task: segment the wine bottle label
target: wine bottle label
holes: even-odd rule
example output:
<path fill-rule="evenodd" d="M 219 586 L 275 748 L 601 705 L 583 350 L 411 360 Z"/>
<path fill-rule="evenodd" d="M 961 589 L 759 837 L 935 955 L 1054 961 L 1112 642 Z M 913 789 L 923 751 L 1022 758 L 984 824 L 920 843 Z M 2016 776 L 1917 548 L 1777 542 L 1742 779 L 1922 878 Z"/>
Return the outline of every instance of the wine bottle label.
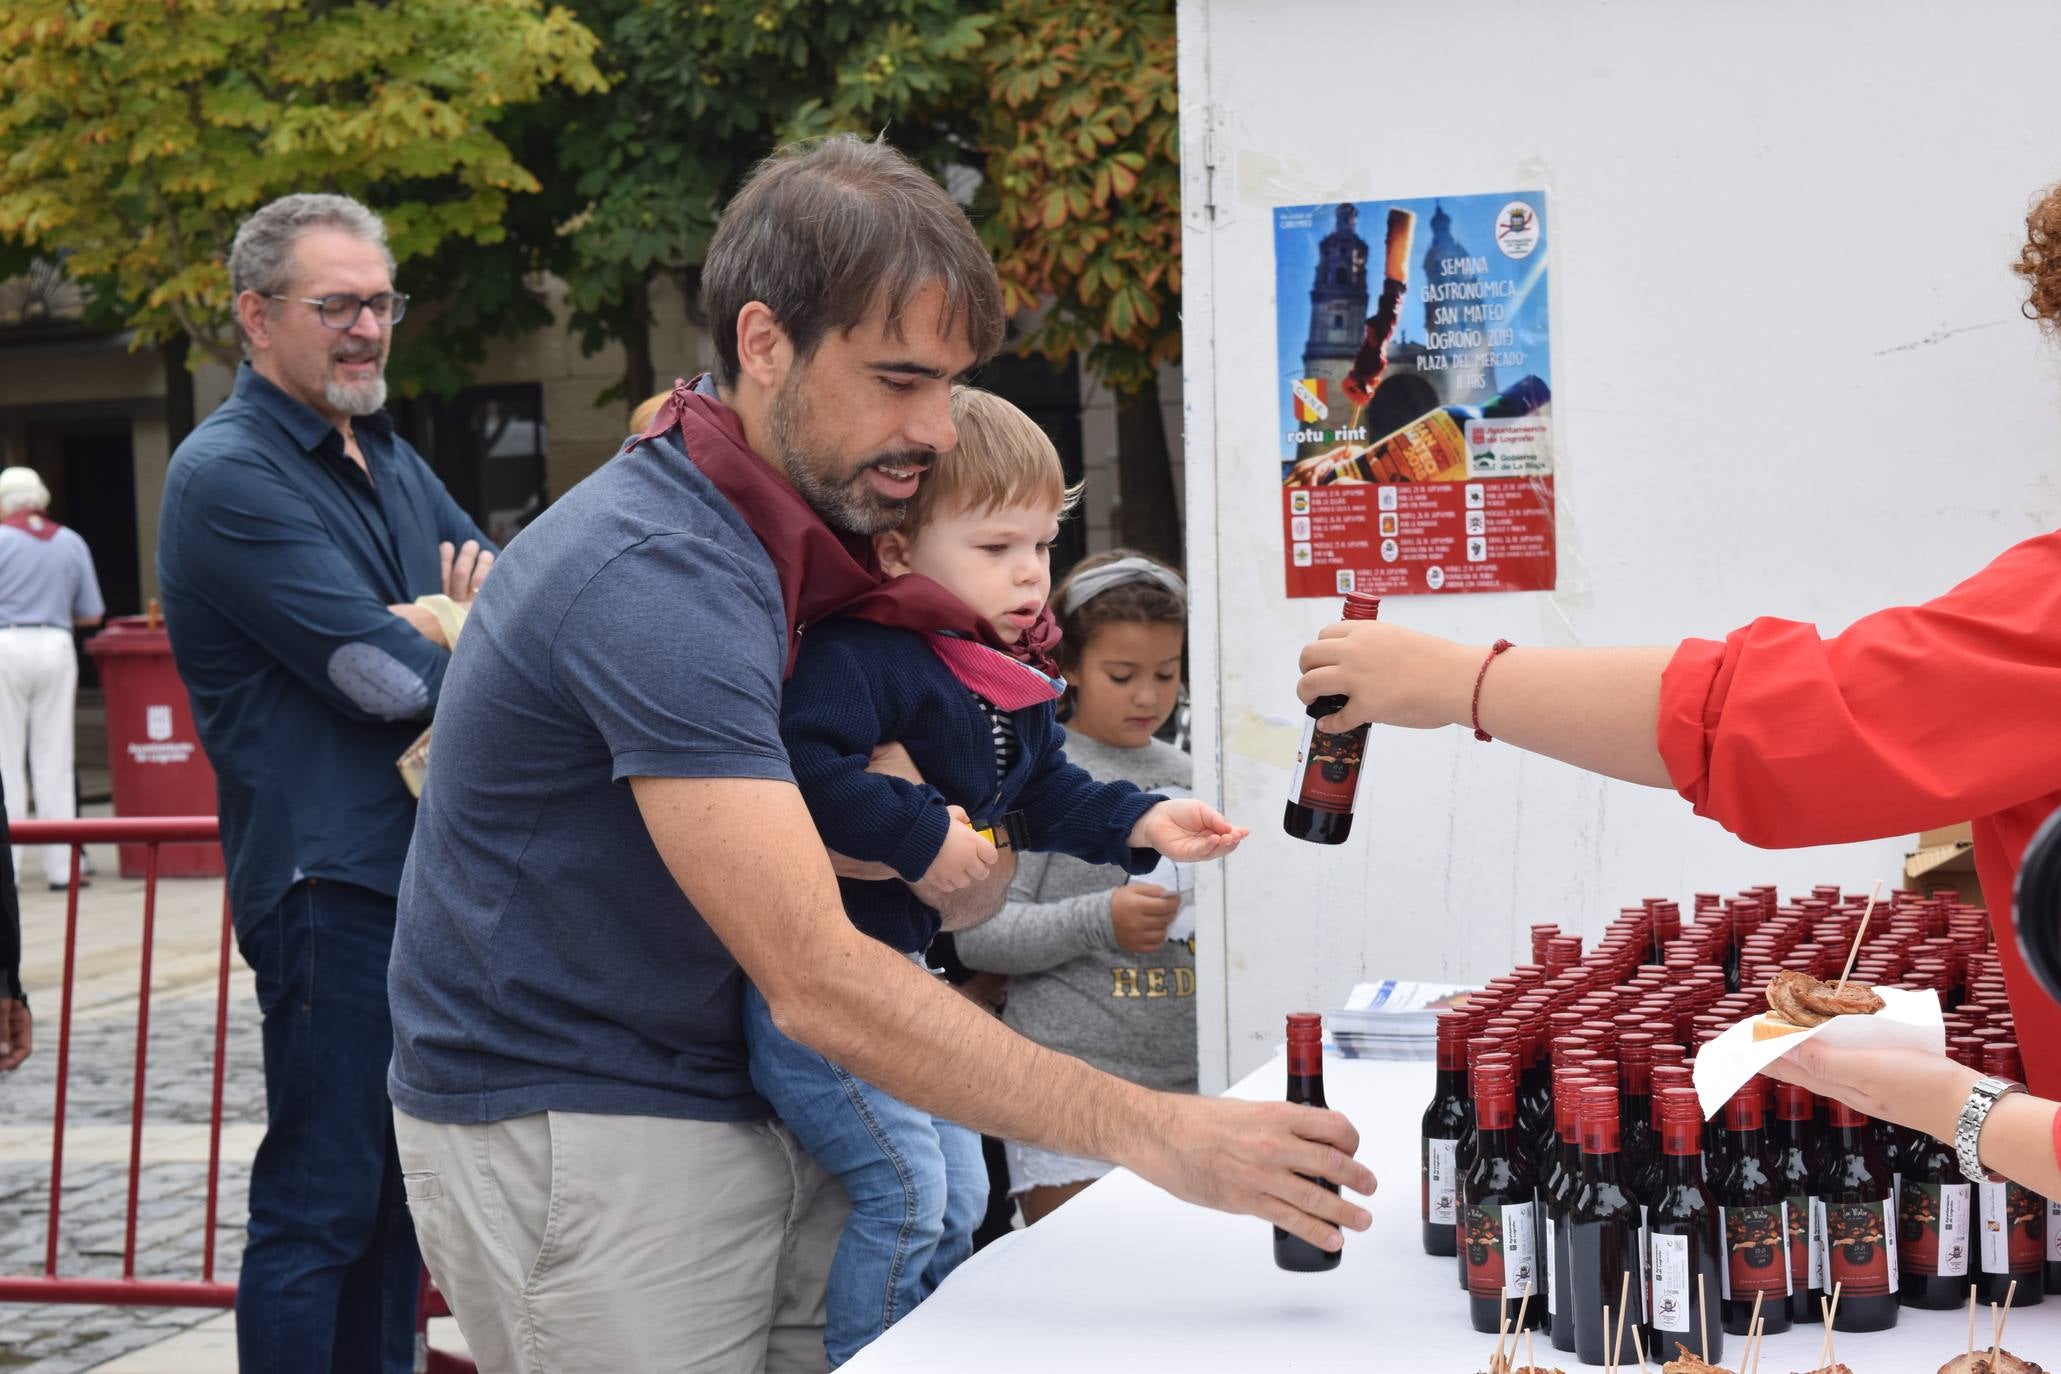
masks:
<path fill-rule="evenodd" d="M 1828 1281 L 1829 1263 L 1827 1240 L 1827 1209 L 1823 1199 L 1812 1197 L 1809 1201 L 1809 1287 L 1824 1292 L 1831 1291 Z"/>
<path fill-rule="evenodd" d="M 1888 1198 L 1878 1202 L 1827 1203 L 1818 1199 L 1813 1206 L 1823 1211 L 1827 1262 L 1827 1291 L 1842 1285 L 1846 1296 L 1874 1296 L 1895 1292 L 1899 1285 L 1894 1208 Z"/>
<path fill-rule="evenodd" d="M 1811 1210 L 1808 1196 L 1796 1193 L 1785 1200 L 1789 1218 L 1790 1246 L 1791 1294 L 1806 1291 L 1813 1283 L 1813 1251 L 1810 1222 Z"/>
<path fill-rule="evenodd" d="M 1557 1313 L 1557 1275 L 1556 1224 L 1549 1212 L 1544 1221 L 1544 1266 L 1546 1277 L 1546 1297 L 1549 1317 Z"/>
<path fill-rule="evenodd" d="M 1958 1277 L 1968 1273 L 1971 1243 L 1971 1189 L 1969 1184 L 1920 1183 L 1906 1179 L 1900 1197 L 1899 1257 L 1902 1264 L 1925 1276 Z"/>
<path fill-rule="evenodd" d="M 1425 1138 L 1423 1190 L 1423 1219 L 1433 1225 L 1454 1225 L 1457 1220 L 1456 1195 L 1456 1163 L 1457 1139 Z"/>
<path fill-rule="evenodd" d="M 1317 729 L 1315 720 L 1306 718 L 1301 746 L 1291 778 L 1291 800 L 1310 809 L 1337 814 L 1352 814 L 1359 782 L 1367 733 L 1365 728 L 1334 735 Z"/>
<path fill-rule="evenodd" d="M 1468 1291 L 1472 1297 L 1521 1299 L 1529 1286 L 1535 1294 L 1538 1277 L 1536 1257 L 1536 1228 L 1533 1203 L 1492 1203 L 1463 1205 L 1460 1238 L 1466 1269 Z"/>
<path fill-rule="evenodd" d="M 2047 1218 L 2046 1247 L 2046 1258 L 2049 1263 L 2061 1263 L 2061 1203 L 2049 1199 L 2046 1204 Z"/>
<path fill-rule="evenodd" d="M 1787 1297 L 1790 1292 L 1789 1241 L 1786 1203 L 1720 1208 L 1720 1228 L 1726 1251 L 1722 1288 L 1725 1299 L 1749 1300 L 1757 1293 L 1772 1297 Z"/>
<path fill-rule="evenodd" d="M 2023 1273 L 2042 1264 L 2047 1254 L 2045 1201 L 2016 1184 L 2007 1182 L 1979 1184 L 1979 1217 L 1982 1272 L 1990 1274 Z"/>
<path fill-rule="evenodd" d="M 1656 1234 L 1650 1237 L 1651 1304 L 1648 1308 L 1655 1328 L 1672 1332 L 1688 1333 L 1691 1329 L 1694 1304 L 1690 1249 L 1691 1237 Z"/>

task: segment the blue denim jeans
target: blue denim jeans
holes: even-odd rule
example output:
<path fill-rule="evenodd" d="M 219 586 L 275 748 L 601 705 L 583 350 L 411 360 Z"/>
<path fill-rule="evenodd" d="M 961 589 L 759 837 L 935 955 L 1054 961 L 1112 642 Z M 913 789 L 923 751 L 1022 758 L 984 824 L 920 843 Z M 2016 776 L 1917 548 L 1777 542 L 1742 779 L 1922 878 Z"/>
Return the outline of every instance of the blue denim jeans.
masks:
<path fill-rule="evenodd" d="M 278 907 L 238 931 L 238 946 L 254 971 L 260 1011 L 269 1124 L 252 1167 L 248 1232 L 236 1297 L 239 1362 L 243 1374 L 404 1374 L 412 1368 L 420 1259 L 405 1203 L 384 1080 L 393 1045 L 385 982 L 396 914 L 396 899 L 348 884 L 309 879 L 294 886 Z"/>
<path fill-rule="evenodd" d="M 850 1212 L 836 1250 L 827 1284 L 825 1346 L 830 1366 L 835 1369 L 917 1305 L 972 1252 L 972 1234 L 986 1208 L 987 1176 L 977 1133 L 900 1102 L 778 1031 L 758 990 L 747 987 L 745 1018 L 752 1082 L 823 1169 L 839 1179 L 850 1198 Z"/>

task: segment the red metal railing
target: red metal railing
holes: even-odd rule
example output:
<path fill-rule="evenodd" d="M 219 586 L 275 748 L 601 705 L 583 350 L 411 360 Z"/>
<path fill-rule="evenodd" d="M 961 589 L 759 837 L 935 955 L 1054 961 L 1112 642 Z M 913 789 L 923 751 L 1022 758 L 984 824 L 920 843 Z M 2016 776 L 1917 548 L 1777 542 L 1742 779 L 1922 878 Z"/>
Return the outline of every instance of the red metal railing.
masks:
<path fill-rule="evenodd" d="M 132 1306 L 234 1307 L 235 1283 L 217 1280 L 215 1270 L 232 935 L 231 912 L 224 892 L 217 977 L 205 1217 L 200 1279 L 139 1279 L 135 1274 L 149 1024 L 160 845 L 219 841 L 219 825 L 216 817 L 152 817 L 13 822 L 8 835 L 14 845 L 69 845 L 70 859 L 57 1056 L 47 1240 L 41 1275 L 0 1275 L 0 1303 L 51 1303 Z M 61 1275 L 58 1271 L 65 1138 L 83 845 L 90 843 L 144 845 L 145 861 L 133 1092 L 122 1272 L 120 1279 Z M 418 1367 L 438 1372 L 472 1370 L 472 1362 L 443 1352 L 430 1351 L 419 1341 Z M 429 1317 L 448 1315 L 448 1309 L 425 1275 L 417 1330 L 425 1330 Z"/>

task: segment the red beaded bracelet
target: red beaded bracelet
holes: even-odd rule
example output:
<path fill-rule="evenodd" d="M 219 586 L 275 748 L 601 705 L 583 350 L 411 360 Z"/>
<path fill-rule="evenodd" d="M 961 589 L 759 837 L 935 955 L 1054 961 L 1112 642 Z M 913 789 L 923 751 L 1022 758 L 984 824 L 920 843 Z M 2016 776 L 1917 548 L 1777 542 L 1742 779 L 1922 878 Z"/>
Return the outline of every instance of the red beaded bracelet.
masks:
<path fill-rule="evenodd" d="M 1493 737 L 1481 727 L 1479 712 L 1482 687 L 1489 667 L 1496 656 L 1513 647 L 1512 643 L 1506 639 L 1498 639 L 1490 648 L 1482 663 L 1474 685 L 1471 712 L 1474 737 L 1480 742 L 1493 742 Z"/>

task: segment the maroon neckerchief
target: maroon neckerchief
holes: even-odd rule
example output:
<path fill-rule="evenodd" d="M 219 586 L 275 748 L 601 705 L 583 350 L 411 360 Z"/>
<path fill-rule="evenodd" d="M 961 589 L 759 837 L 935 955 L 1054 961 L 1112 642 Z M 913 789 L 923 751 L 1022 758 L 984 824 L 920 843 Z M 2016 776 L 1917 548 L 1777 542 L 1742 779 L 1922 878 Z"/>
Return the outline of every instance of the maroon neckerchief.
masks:
<path fill-rule="evenodd" d="M 50 541 L 63 527 L 38 511 L 21 510 L 0 519 L 0 524 L 22 531 L 41 541 Z"/>
<path fill-rule="evenodd" d="M 792 674 L 802 634 L 809 625 L 839 614 L 891 627 L 917 631 L 954 632 L 1020 660 L 1050 678 L 1059 672 L 1051 656 L 1060 636 L 1049 605 L 1015 645 L 1005 644 L 992 625 L 941 585 L 919 574 L 885 578 L 869 540 L 830 528 L 775 468 L 747 445 L 739 416 L 721 401 L 696 389 L 696 383 L 679 379 L 647 429 L 626 443 L 625 450 L 678 426 L 685 453 L 742 517 L 775 565 L 790 634 L 784 678 Z"/>

